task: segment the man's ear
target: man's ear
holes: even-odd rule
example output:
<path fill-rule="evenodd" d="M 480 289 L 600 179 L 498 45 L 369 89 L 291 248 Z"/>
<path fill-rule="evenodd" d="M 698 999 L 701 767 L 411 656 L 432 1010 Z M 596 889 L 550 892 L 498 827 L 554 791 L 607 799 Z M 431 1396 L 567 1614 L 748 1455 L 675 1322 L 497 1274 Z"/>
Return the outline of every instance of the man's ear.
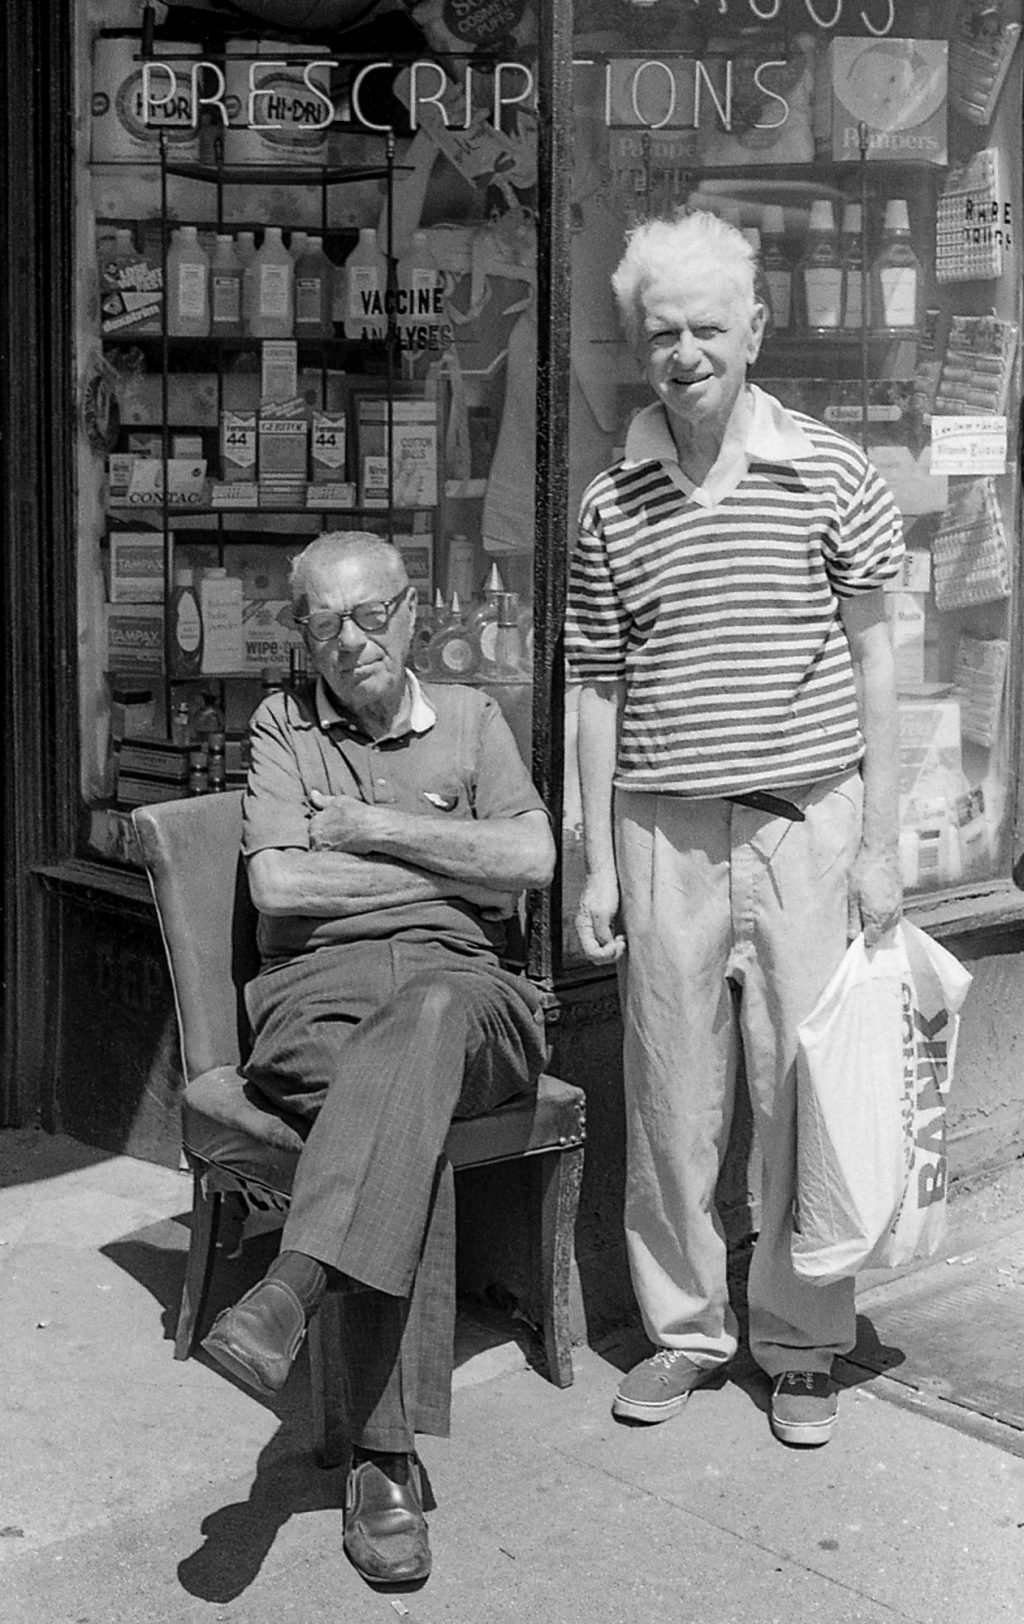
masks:
<path fill-rule="evenodd" d="M 751 328 L 748 358 L 750 363 L 754 362 L 758 357 L 765 333 L 767 318 L 767 310 L 762 301 L 756 301 L 751 321 Z"/>

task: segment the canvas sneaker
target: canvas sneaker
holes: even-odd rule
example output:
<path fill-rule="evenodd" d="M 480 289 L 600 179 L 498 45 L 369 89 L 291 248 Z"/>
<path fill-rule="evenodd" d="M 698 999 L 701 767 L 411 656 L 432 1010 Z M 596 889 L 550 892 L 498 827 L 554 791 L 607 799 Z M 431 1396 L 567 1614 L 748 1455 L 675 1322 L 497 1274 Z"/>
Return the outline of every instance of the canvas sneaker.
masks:
<path fill-rule="evenodd" d="M 718 1367 L 698 1367 L 682 1350 L 663 1348 L 633 1368 L 620 1383 L 611 1408 L 614 1416 L 650 1423 L 660 1422 L 671 1418 L 682 1409 L 694 1389 L 711 1379 Z"/>
<path fill-rule="evenodd" d="M 782 1442 L 797 1446 L 820 1446 L 828 1442 L 838 1414 L 838 1396 L 835 1384 L 828 1373 L 797 1370 L 782 1373 L 774 1380 L 770 1409 L 770 1422 L 773 1433 Z"/>

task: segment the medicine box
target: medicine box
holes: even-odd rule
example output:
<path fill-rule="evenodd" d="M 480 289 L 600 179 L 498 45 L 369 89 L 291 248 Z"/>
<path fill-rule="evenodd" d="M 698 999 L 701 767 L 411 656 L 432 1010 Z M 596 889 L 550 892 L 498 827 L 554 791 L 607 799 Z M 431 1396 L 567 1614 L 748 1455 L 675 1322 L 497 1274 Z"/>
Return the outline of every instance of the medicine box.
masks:
<path fill-rule="evenodd" d="M 224 410 L 221 414 L 221 434 L 220 443 L 222 480 L 226 482 L 250 481 L 255 480 L 257 468 L 257 412 Z"/>
<path fill-rule="evenodd" d="M 162 534 L 152 531 L 112 531 L 109 537 L 109 583 L 108 598 L 111 603 L 162 603 L 164 596 L 164 546 Z"/>
<path fill-rule="evenodd" d="M 857 162 L 860 157 L 859 124 L 867 126 L 867 161 L 899 161 L 945 165 L 947 158 L 948 43 L 943 40 L 886 38 L 833 37 L 830 46 L 832 105 L 832 156 L 840 161 Z"/>
<path fill-rule="evenodd" d="M 303 647 L 300 630 L 293 625 L 291 604 L 288 599 L 278 600 L 248 600 L 244 606 L 244 630 L 245 654 L 243 670 L 258 675 L 265 666 L 287 671 L 290 649 Z"/>
<path fill-rule="evenodd" d="M 164 670 L 164 612 L 162 604 L 137 603 L 131 604 L 112 603 L 107 606 L 106 623 L 107 645 L 107 669 L 113 671 L 158 674 Z"/>
<path fill-rule="evenodd" d="M 959 699 L 947 693 L 917 697 L 900 697 L 898 704 L 901 751 L 901 760 L 899 789 L 901 801 L 935 799 L 951 800 L 960 793 L 962 776 L 961 715 Z"/>
<path fill-rule="evenodd" d="M 312 427 L 310 445 L 310 475 L 313 482 L 340 482 L 344 480 L 346 449 L 346 414 L 314 410 L 312 417 Z"/>

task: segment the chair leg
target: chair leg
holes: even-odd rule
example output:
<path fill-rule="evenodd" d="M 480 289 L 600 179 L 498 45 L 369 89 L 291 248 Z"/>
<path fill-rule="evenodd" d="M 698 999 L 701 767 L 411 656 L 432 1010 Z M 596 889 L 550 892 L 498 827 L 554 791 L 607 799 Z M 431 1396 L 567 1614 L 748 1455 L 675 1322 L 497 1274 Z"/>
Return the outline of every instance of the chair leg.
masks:
<path fill-rule="evenodd" d="M 573 1379 L 570 1321 L 570 1285 L 574 1243 L 574 1230 L 583 1170 L 584 1147 L 578 1146 L 537 1156 L 540 1212 L 540 1255 L 543 1333 L 549 1378 L 560 1389 L 572 1385 Z"/>
<path fill-rule="evenodd" d="M 200 1171 L 193 1169 L 193 1201 L 188 1254 L 175 1335 L 174 1356 L 178 1361 L 188 1359 L 194 1347 L 199 1323 L 205 1306 L 213 1270 L 223 1197 L 220 1191 L 206 1191 Z"/>
<path fill-rule="evenodd" d="M 319 1465 L 326 1469 L 340 1465 L 349 1455 L 350 1443 L 345 1431 L 342 1400 L 344 1375 L 341 1358 L 341 1316 L 344 1311 L 344 1293 L 329 1290 L 309 1325 L 308 1338 L 314 1452 Z"/>

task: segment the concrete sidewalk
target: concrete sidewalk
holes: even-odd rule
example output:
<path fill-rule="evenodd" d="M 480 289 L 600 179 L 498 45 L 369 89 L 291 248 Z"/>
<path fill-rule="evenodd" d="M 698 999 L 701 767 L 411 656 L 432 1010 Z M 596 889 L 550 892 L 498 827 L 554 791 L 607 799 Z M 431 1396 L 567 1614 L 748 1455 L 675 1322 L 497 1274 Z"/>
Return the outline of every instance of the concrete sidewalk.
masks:
<path fill-rule="evenodd" d="M 990 1624 L 1023 1616 L 1024 1472 L 1020 1433 L 982 1416 L 982 1437 L 962 1430 L 957 1407 L 886 1377 L 866 1379 L 852 1367 L 835 1439 L 824 1451 L 787 1451 L 769 1436 L 765 1384 L 744 1365 L 722 1387 L 697 1393 L 679 1419 L 658 1428 L 619 1426 L 608 1411 L 619 1369 L 645 1348 L 633 1335 L 576 1354 L 576 1384 L 560 1393 L 533 1371 L 518 1343 L 462 1320 L 452 1440 L 424 1440 L 423 1455 L 438 1503 L 430 1518 L 436 1571 L 424 1587 L 399 1593 L 370 1590 L 341 1551 L 342 1472 L 320 1472 L 311 1460 L 304 1356 L 280 1401 L 269 1406 L 200 1359 L 175 1363 L 168 1340 L 187 1240 L 188 1182 L 181 1174 L 38 1133 L 0 1133 L 0 1299 L 6 1395 L 0 1453 L 0 1619 L 11 1624 L 180 1624 L 194 1620 L 273 1624 L 403 1619 L 415 1624 L 858 1624 Z M 1023 1178 L 1007 1202 L 963 1203 L 950 1244 L 984 1245 L 988 1233 L 1024 1235 Z M 217 1282 L 219 1303 L 238 1288 L 227 1264 Z M 875 1278 L 865 1288 L 873 1304 L 887 1288 Z"/>

